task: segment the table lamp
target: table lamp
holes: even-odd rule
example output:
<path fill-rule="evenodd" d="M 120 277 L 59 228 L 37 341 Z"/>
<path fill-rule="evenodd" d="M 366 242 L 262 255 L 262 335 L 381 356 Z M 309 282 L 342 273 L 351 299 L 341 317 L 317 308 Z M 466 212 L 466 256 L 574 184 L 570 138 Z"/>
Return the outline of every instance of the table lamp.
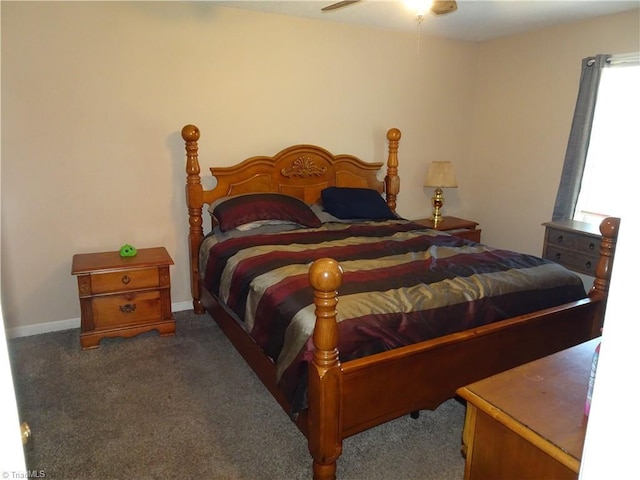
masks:
<path fill-rule="evenodd" d="M 435 226 L 442 220 L 441 209 L 444 203 L 443 191 L 442 188 L 457 188 L 457 182 L 451 161 L 433 161 L 429 166 L 426 178 L 424 184 L 425 187 L 435 187 L 434 195 L 432 198 L 433 213 L 431 219 Z"/>

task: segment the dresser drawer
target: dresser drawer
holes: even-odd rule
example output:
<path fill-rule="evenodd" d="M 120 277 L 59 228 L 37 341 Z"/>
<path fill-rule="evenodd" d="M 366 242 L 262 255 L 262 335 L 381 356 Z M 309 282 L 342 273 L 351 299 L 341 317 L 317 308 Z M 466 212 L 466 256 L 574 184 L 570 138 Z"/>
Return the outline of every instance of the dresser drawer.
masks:
<path fill-rule="evenodd" d="M 127 291 L 148 288 L 158 287 L 160 284 L 158 268 L 146 268 L 144 269 L 137 269 L 125 270 L 117 272 L 97 273 L 90 274 L 91 282 L 91 290 L 93 294 L 98 294 Z"/>
<path fill-rule="evenodd" d="M 547 243 L 548 247 L 554 246 L 585 254 L 594 256 L 596 258 L 598 257 L 600 248 L 600 239 L 589 236 L 584 234 L 571 232 L 566 230 L 547 228 Z"/>
<path fill-rule="evenodd" d="M 556 247 L 548 244 L 546 247 L 544 254 L 544 258 L 551 260 L 575 271 L 591 276 L 595 276 L 595 270 L 598 260 L 598 256 L 595 257 Z"/>
<path fill-rule="evenodd" d="M 152 291 L 118 294 L 92 298 L 92 310 L 94 325 L 95 329 L 112 328 L 110 327 L 128 325 L 155 320 L 161 319 L 161 295 L 159 290 Z"/>

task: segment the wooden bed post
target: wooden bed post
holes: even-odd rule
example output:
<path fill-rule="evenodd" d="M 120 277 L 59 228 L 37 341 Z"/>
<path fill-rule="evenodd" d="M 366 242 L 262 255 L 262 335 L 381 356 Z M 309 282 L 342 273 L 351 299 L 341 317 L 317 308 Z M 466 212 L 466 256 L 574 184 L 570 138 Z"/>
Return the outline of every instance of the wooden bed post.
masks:
<path fill-rule="evenodd" d="M 200 291 L 198 267 L 198 252 L 200 244 L 203 238 L 202 218 L 203 190 L 200 177 L 200 168 L 198 160 L 198 141 L 200 137 L 200 130 L 194 125 L 185 125 L 181 131 L 182 137 L 185 141 L 186 157 L 186 193 L 190 227 L 188 236 L 189 240 L 189 255 L 191 278 L 191 288 L 194 312 L 200 314 L 206 312 L 200 300 Z"/>
<path fill-rule="evenodd" d="M 387 172 L 385 178 L 385 182 L 386 202 L 392 211 L 396 212 L 396 201 L 400 188 L 400 178 L 398 175 L 398 146 L 401 135 L 400 129 L 392 128 L 387 133 L 387 138 L 389 143 L 388 148 Z"/>
<path fill-rule="evenodd" d="M 594 337 L 601 335 L 601 328 L 604 321 L 604 316 L 611 277 L 611 272 L 613 264 L 617 237 L 620 223 L 620 218 L 608 217 L 602 221 L 599 228 L 602 235 L 599 260 L 595 272 L 595 277 L 593 285 L 589 293 L 590 298 L 602 300 L 601 305 L 598 309 L 599 322 L 594 322 L 594 330 L 591 335 Z"/>
<path fill-rule="evenodd" d="M 343 270 L 337 261 L 329 258 L 323 258 L 315 261 L 311 266 L 309 272 L 309 279 L 314 292 L 316 323 L 313 335 L 314 348 L 313 359 L 309 367 L 308 443 L 310 452 L 314 460 L 313 467 L 314 480 L 332 480 L 336 478 L 336 462 L 342 451 L 342 373 L 338 355 L 338 331 L 336 319 L 337 291 L 342 283 Z"/>

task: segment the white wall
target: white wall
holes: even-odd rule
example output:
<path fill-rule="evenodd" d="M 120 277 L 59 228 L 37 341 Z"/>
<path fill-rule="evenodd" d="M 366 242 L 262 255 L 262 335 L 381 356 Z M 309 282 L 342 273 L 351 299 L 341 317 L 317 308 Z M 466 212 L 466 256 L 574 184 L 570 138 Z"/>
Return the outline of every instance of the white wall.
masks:
<path fill-rule="evenodd" d="M 540 224 L 551 219 L 578 90 L 582 58 L 599 53 L 626 53 L 640 50 L 640 13 L 636 11 L 619 14 L 483 43 L 478 51 L 477 92 L 474 114 L 472 162 L 470 174 L 474 180 L 469 186 L 468 195 L 474 200 L 468 213 L 483 225 L 483 241 L 493 245 L 541 255 L 544 229 Z"/>
<path fill-rule="evenodd" d="M 8 329 L 80 317 L 76 281 L 70 272 L 73 253 L 113 250 L 128 242 L 137 247 L 165 245 L 174 259 L 172 302 L 190 302 L 187 254 L 187 217 L 184 196 L 184 147 L 179 130 L 188 122 L 201 128 L 201 156 L 203 171 L 210 165 L 229 165 L 254 154 L 272 154 L 294 143 L 316 143 L 336 153 L 351 153 L 370 161 L 386 161 L 386 131 L 393 126 L 402 129 L 400 148 L 402 190 L 398 200 L 399 213 L 412 219 L 429 214 L 428 197 L 421 186 L 429 160 L 461 158 L 466 144 L 457 138 L 469 138 L 476 44 L 424 38 L 418 53 L 415 35 L 221 8 L 210 2 L 42 2 L 11 2 L 2 4 L 2 124 L 2 295 Z"/>

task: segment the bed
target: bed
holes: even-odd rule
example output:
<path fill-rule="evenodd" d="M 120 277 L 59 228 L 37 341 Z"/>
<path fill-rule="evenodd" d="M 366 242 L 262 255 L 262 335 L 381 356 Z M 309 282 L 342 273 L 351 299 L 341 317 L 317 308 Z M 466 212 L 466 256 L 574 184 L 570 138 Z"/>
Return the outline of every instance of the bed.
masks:
<path fill-rule="evenodd" d="M 496 249 L 448 235 L 398 217 L 395 211 L 399 192 L 398 149 L 401 132 L 394 127 L 387 132 L 388 150 L 384 180 L 379 179 L 384 163 L 368 163 L 352 155 L 335 155 L 321 147 L 303 144 L 291 146 L 272 156 L 255 156 L 230 167 L 209 168 L 217 183 L 211 190 L 203 187 L 198 155 L 200 130 L 192 124 L 181 129 L 186 149 L 186 192 L 189 221 L 188 240 L 193 311 L 210 314 L 278 402 L 306 436 L 313 461 L 313 478 L 335 479 L 343 439 L 390 420 L 425 409 L 432 410 L 455 395 L 456 388 L 599 336 L 604 314 L 619 220 L 611 217 L 602 222 L 600 256 L 593 288 L 586 294 L 579 277 L 556 264 L 540 258 Z M 361 203 L 366 205 L 367 213 L 358 217 L 351 207 Z M 205 234 L 203 216 L 212 218 Z M 270 205 L 265 217 L 259 205 Z"/>

